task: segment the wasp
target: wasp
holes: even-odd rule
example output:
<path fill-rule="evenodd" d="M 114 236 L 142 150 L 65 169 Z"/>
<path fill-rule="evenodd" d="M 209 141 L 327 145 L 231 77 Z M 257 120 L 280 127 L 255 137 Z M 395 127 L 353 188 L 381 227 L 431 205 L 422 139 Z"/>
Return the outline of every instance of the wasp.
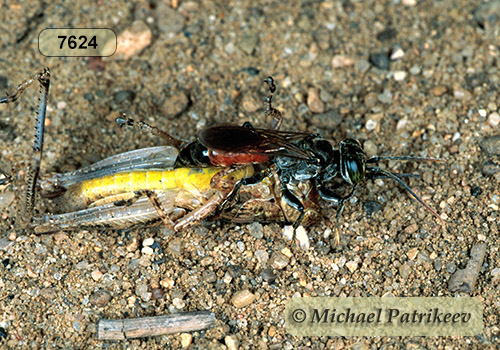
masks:
<path fill-rule="evenodd" d="M 337 222 L 343 211 L 345 202 L 353 196 L 358 186 L 367 180 L 381 177 L 393 179 L 421 204 L 444 224 L 442 218 L 413 191 L 403 182 L 402 177 L 411 176 L 416 174 L 394 174 L 377 166 L 378 161 L 387 160 L 446 161 L 442 159 L 410 156 L 373 156 L 368 159 L 359 141 L 348 138 L 339 142 L 338 149 L 318 134 L 303 132 L 279 131 L 282 120 L 281 112 L 272 106 L 272 100 L 276 87 L 274 80 L 270 75 L 265 81 L 268 86 L 268 94 L 265 101 L 265 111 L 267 116 L 271 118 L 271 128 L 257 128 L 247 122 L 242 125 L 225 124 L 208 127 L 202 130 L 195 141 L 188 143 L 183 143 L 169 135 L 163 135 L 164 139 L 174 145 L 181 145 L 177 164 L 184 166 L 207 167 L 215 166 L 224 167 L 246 167 L 250 164 L 254 165 L 254 172 L 251 176 L 240 179 L 222 204 L 223 209 L 238 196 L 238 192 L 247 186 L 259 183 L 271 174 L 276 172 L 280 186 L 279 194 L 287 205 L 300 213 L 293 223 L 294 230 L 301 224 L 307 211 L 302 201 L 294 192 L 300 184 L 311 183 L 315 189 L 320 198 L 337 205 Z M 121 117 L 115 121 L 121 126 L 128 125 L 144 128 L 155 129 L 142 122 L 136 122 L 131 118 Z M 346 194 L 340 193 L 335 189 L 344 186 L 351 188 Z M 338 233 L 336 239 L 338 243 Z"/>

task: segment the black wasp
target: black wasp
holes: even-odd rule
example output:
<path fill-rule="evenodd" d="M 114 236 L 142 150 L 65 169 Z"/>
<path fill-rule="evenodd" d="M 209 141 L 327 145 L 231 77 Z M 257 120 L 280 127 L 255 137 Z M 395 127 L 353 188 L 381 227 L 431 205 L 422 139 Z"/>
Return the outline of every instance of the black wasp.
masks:
<path fill-rule="evenodd" d="M 115 121 L 120 125 L 133 125 L 150 131 L 162 137 L 180 150 L 176 164 L 180 167 L 203 167 L 207 166 L 234 167 L 251 164 L 255 164 L 256 170 L 255 174 L 238 182 L 223 204 L 222 209 L 236 197 L 241 187 L 258 183 L 275 170 L 280 180 L 281 195 L 288 204 L 300 212 L 298 219 L 292 224 L 296 229 L 303 220 L 305 213 L 304 204 L 293 194 L 293 190 L 300 182 L 313 181 L 320 197 L 338 205 L 337 220 L 341 215 L 346 201 L 353 196 L 358 186 L 367 179 L 387 177 L 396 181 L 429 211 L 445 225 L 440 216 L 403 182 L 401 178 L 409 174 L 395 174 L 375 166 L 380 160 L 442 161 L 442 159 L 407 156 L 375 156 L 367 159 L 359 141 L 350 138 L 340 141 L 338 149 L 334 149 L 331 143 L 324 139 L 319 134 L 284 131 L 279 130 L 282 120 L 281 112 L 272 107 L 272 98 L 276 88 L 273 77 L 268 77 L 265 81 L 268 86 L 268 94 L 265 101 L 265 114 L 271 118 L 271 125 L 269 129 L 254 127 L 246 121 L 242 126 L 227 124 L 211 126 L 201 131 L 197 140 L 189 143 L 180 141 L 161 131 L 142 122 L 138 122 L 126 117 L 120 117 Z M 352 188 L 346 194 L 339 194 L 334 190 L 340 185 L 347 185 Z"/>

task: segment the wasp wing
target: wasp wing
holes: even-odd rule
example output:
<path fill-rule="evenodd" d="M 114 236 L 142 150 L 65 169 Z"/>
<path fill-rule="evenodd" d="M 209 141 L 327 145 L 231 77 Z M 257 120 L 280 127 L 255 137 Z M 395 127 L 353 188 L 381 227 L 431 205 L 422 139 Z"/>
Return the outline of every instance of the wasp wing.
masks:
<path fill-rule="evenodd" d="M 302 159 L 308 159 L 314 155 L 295 144 L 296 142 L 317 137 L 317 134 L 306 133 L 302 132 L 282 131 L 267 129 L 255 128 L 228 124 L 209 127 L 201 131 L 199 135 L 199 140 L 203 145 L 212 150 L 224 153 L 242 153 L 268 155 L 276 155 Z"/>

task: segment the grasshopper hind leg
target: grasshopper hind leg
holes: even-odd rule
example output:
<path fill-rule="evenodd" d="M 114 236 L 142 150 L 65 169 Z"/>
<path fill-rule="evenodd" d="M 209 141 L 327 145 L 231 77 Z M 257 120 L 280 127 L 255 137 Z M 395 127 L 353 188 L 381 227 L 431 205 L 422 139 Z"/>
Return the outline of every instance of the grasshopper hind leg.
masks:
<path fill-rule="evenodd" d="M 33 75 L 17 87 L 14 93 L 0 99 L 0 103 L 9 103 L 14 102 L 19 99 L 26 89 L 34 83 L 38 82 L 40 86 L 40 95 L 39 99 L 40 103 L 38 109 L 36 117 L 35 134 L 35 140 L 33 146 L 33 156 L 27 171 L 27 188 L 25 202 L 25 223 L 29 224 L 32 219 L 35 200 L 36 188 L 36 183 L 38 178 L 43 148 L 44 132 L 44 128 L 50 80 L 50 73 L 49 68 L 45 68 Z"/>

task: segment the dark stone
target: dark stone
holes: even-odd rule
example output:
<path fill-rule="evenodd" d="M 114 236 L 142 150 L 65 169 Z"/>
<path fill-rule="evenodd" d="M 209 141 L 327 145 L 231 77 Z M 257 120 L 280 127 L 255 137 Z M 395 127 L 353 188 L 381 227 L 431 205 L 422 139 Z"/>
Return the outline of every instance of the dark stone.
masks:
<path fill-rule="evenodd" d="M 7 78 L 4 76 L 0 76 L 0 90 L 4 90 L 8 88 L 9 84 L 8 82 L 9 82 Z"/>
<path fill-rule="evenodd" d="M 483 163 L 482 168 L 482 174 L 485 176 L 492 176 L 500 172 L 500 164 L 496 163 L 492 161 L 487 161 Z"/>
<path fill-rule="evenodd" d="M 378 33 L 376 37 L 378 41 L 385 41 L 393 39 L 397 36 L 397 32 L 394 28 L 388 27 L 390 28 L 387 28 Z"/>
<path fill-rule="evenodd" d="M 136 93 L 130 90 L 123 90 L 116 93 L 115 92 L 114 99 L 117 104 L 128 103 L 132 103 L 135 98 Z"/>
<path fill-rule="evenodd" d="M 480 141 L 480 146 L 483 151 L 491 155 L 500 155 L 500 135 L 496 135 L 489 137 L 485 138 Z"/>
<path fill-rule="evenodd" d="M 262 280 L 270 284 L 274 283 L 276 279 L 276 276 L 272 270 L 273 269 L 267 268 L 261 272 L 261 276 Z"/>
<path fill-rule="evenodd" d="M 369 60 L 372 65 L 380 69 L 384 70 L 388 70 L 390 62 L 389 55 L 387 52 L 382 52 L 380 53 L 374 53 L 370 54 Z"/>
<path fill-rule="evenodd" d="M 363 210 L 368 214 L 366 215 L 371 216 L 382 208 L 382 206 L 379 202 L 375 201 L 368 201 L 363 204 Z"/>
<path fill-rule="evenodd" d="M 480 195 L 482 191 L 480 187 L 478 186 L 474 186 L 471 190 L 471 195 L 477 198 Z"/>

